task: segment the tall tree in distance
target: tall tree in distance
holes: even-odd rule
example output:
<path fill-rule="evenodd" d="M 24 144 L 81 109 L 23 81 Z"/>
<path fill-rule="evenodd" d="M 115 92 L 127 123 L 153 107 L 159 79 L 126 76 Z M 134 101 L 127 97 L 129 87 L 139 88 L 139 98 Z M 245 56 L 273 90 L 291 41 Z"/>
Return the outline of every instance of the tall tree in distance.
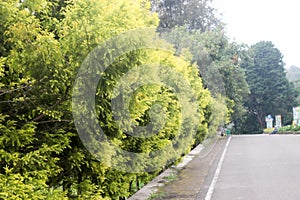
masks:
<path fill-rule="evenodd" d="M 244 127 L 256 127 L 256 130 L 251 130 L 251 132 L 261 132 L 265 125 L 265 116 L 269 114 L 273 116 L 278 115 L 282 115 L 284 124 L 289 123 L 292 118 L 292 108 L 295 104 L 296 94 L 294 87 L 288 80 L 285 73 L 284 64 L 282 60 L 283 56 L 280 51 L 276 48 L 272 42 L 268 41 L 262 41 L 253 45 L 250 50 L 253 57 L 253 64 L 245 64 L 241 66 L 245 68 L 246 74 L 246 79 L 250 87 L 251 93 L 247 105 L 249 111 L 248 114 L 248 120 Z"/>
<path fill-rule="evenodd" d="M 288 80 L 292 82 L 294 85 L 298 95 L 297 100 L 297 105 L 299 105 L 300 103 L 300 95 L 299 97 L 300 93 L 300 68 L 296 66 L 293 65 L 291 66 L 287 69 L 287 76 Z"/>
<path fill-rule="evenodd" d="M 287 70 L 287 77 L 289 81 L 294 82 L 299 82 L 300 80 L 300 68 L 294 65 L 290 66 Z"/>
<path fill-rule="evenodd" d="M 203 32 L 207 30 L 213 30 L 220 25 L 220 21 L 215 14 L 216 10 L 212 7 L 211 2 L 213 0 L 152 0 L 152 10 L 158 13 L 160 20 L 159 28 L 164 28 L 171 29 L 177 26 L 185 26 L 189 30 L 196 30 L 194 29 L 200 30 Z"/>

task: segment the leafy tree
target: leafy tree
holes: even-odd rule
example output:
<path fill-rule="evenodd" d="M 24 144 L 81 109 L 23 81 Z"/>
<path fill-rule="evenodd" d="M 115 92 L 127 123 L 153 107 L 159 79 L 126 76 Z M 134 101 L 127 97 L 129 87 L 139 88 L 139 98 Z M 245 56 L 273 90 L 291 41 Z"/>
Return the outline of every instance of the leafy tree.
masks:
<path fill-rule="evenodd" d="M 280 51 L 269 41 L 261 41 L 252 46 L 249 55 L 253 55 L 253 64 L 249 63 L 243 65 L 243 67 L 246 71 L 246 78 L 250 87 L 251 93 L 247 105 L 249 111 L 248 115 L 251 120 L 254 119 L 253 116 L 257 116 L 255 121 L 249 121 L 247 122 L 253 124 L 253 127 L 257 127 L 256 132 L 262 130 L 265 126 L 265 118 L 269 113 L 273 116 L 278 115 L 282 115 L 284 124 L 290 123 L 292 119 L 292 108 L 295 104 L 295 100 L 296 94 L 293 86 L 287 79 L 282 58 L 283 57 Z M 260 126 L 255 126 L 256 123 Z"/>
<path fill-rule="evenodd" d="M 291 66 L 291 67 L 287 69 L 287 77 L 289 81 L 293 83 L 295 88 L 297 92 L 297 105 L 299 105 L 300 103 L 300 68 L 296 66 Z"/>
<path fill-rule="evenodd" d="M 297 83 L 300 79 L 300 68 L 296 66 L 293 65 L 287 69 L 287 76 L 288 80 L 292 82 L 296 82 Z"/>
<path fill-rule="evenodd" d="M 295 66 L 290 66 L 292 67 L 288 68 L 287 73 L 287 77 L 289 81 L 291 81 L 294 85 L 297 92 L 297 105 L 299 105 L 300 103 L 300 68 Z"/>
<path fill-rule="evenodd" d="M 224 86 L 227 98 L 230 100 L 227 103 L 228 107 L 232 109 L 231 117 L 230 120 L 234 125 L 232 133 L 239 133 L 243 130 L 242 126 L 247 110 L 245 107 L 245 104 L 248 98 L 250 92 L 248 84 L 246 81 L 245 70 L 241 67 L 243 62 L 245 62 L 247 54 L 247 48 L 243 45 L 238 44 L 234 43 L 229 43 L 224 51 L 224 55 L 222 58 L 224 64 L 218 64 L 221 66 L 220 71 L 224 82 Z M 227 62 L 224 61 L 227 60 Z"/>
<path fill-rule="evenodd" d="M 30 1 L 22 1 L 9 0 L 0 2 L 1 33 L 0 40 L 0 111 L 1 115 L 0 126 L 0 142 L 2 148 L 0 152 L 0 175 L 1 182 L 0 199 L 43 199 L 47 197 L 55 199 L 74 196 L 85 199 L 94 196 L 108 196 L 103 189 L 100 182 L 93 181 L 91 177 L 96 175 L 104 183 L 106 168 L 94 160 L 91 156 L 83 147 L 77 135 L 72 121 L 71 108 L 71 89 L 76 74 L 76 70 L 87 53 L 88 48 L 94 48 L 99 41 L 103 40 L 111 34 L 116 34 L 122 30 L 152 24 L 151 20 L 155 20 L 148 7 L 139 2 L 134 1 L 133 4 L 117 2 L 120 7 L 116 7 L 116 2 L 106 3 L 106 9 L 110 8 L 110 12 L 100 18 L 96 13 L 104 8 L 96 1 L 80 1 L 56 2 L 44 0 Z M 88 19 L 100 22 L 94 31 L 87 26 Z M 121 22 L 118 14 L 125 14 L 132 9 L 133 13 Z M 75 32 L 74 25 L 79 25 L 83 28 L 81 32 L 88 33 L 91 38 L 86 37 L 87 33 L 80 35 L 80 29 Z M 82 43 L 86 38 L 90 39 L 90 44 L 86 45 Z M 78 16 L 84 16 L 90 9 L 91 13 L 81 20 Z M 100 34 L 96 35 L 99 30 L 103 31 L 105 37 L 101 38 Z M 115 25 L 109 29 L 105 26 L 110 22 Z M 77 42 L 78 46 L 72 44 L 70 38 Z M 66 10 L 58 15 L 56 10 Z M 72 19 L 72 13 L 78 15 Z M 143 20 L 148 14 L 149 20 Z M 111 22 L 113 14 L 115 21 Z M 76 49 L 83 50 L 76 53 Z M 68 25 L 68 20 L 73 23 Z"/>
<path fill-rule="evenodd" d="M 0 152 L 0 199 L 63 199 L 67 198 L 90 199 L 124 199 L 159 172 L 134 174 L 125 172 L 119 172 L 100 162 L 83 146 L 75 128 L 72 115 L 71 101 L 73 84 L 78 69 L 89 53 L 100 43 L 124 31 L 140 27 L 155 27 L 159 24 L 156 14 L 150 12 L 150 2 L 142 0 L 118 1 L 79 0 L 63 1 L 36 0 L 32 1 L 5 0 L 0 2 L 0 114 L 0 143 L 2 148 Z M 100 81 L 97 96 L 99 102 L 96 106 L 99 112 L 100 123 L 114 142 L 125 149 L 131 149 L 137 152 L 149 152 L 170 145 L 179 146 L 180 151 L 172 152 L 180 155 L 190 149 L 195 139 L 184 135 L 176 135 L 183 140 L 177 143 L 172 141 L 179 124 L 188 124 L 196 121 L 200 124 L 197 128 L 197 141 L 201 142 L 205 138 L 207 131 L 207 125 L 204 116 L 210 100 L 209 92 L 203 88 L 197 67 L 176 57 L 172 53 L 153 50 L 143 50 L 127 53 L 106 71 L 107 81 Z M 155 103 L 161 103 L 168 119 L 166 126 L 158 135 L 144 140 L 136 140 L 127 136 L 125 132 L 116 128 L 116 124 L 111 123 L 112 119 L 110 115 L 110 105 L 100 103 L 111 102 L 110 98 L 113 93 L 112 86 L 131 68 L 149 62 L 171 66 L 187 80 L 196 96 L 197 108 L 193 107 L 187 98 L 183 100 L 189 109 L 197 109 L 201 117 L 193 116 L 184 122 L 180 116 L 180 106 L 173 92 L 169 89 L 160 85 L 152 85 L 143 87 L 136 91 L 136 98 L 131 101 L 131 116 L 137 124 L 142 125 L 149 123 L 150 107 Z M 166 152 L 162 157 L 152 162 L 164 163 L 170 154 Z M 102 152 L 108 157 L 113 157 L 114 153 L 109 147 Z M 153 164 L 149 159 L 138 163 L 142 167 Z M 157 75 L 157 71 L 148 69 L 150 74 Z M 116 49 L 109 49 L 107 55 L 111 54 Z M 125 40 L 124 45 L 136 45 L 128 44 Z M 144 76 L 139 74 L 134 78 Z"/>
<path fill-rule="evenodd" d="M 212 122 L 217 126 L 213 129 L 216 130 L 218 126 L 222 126 L 232 121 L 235 125 L 235 131 L 237 132 L 241 131 L 241 127 L 244 115 L 246 114 L 245 101 L 249 92 L 248 84 L 246 82 L 244 69 L 241 68 L 242 60 L 246 60 L 247 52 L 247 48 L 243 45 L 229 42 L 222 28 L 217 31 L 210 31 L 202 32 L 198 30 L 191 32 L 187 31 L 185 27 L 179 27 L 166 34 L 167 40 L 174 44 L 177 54 L 187 57 L 192 57 L 192 62 L 197 63 L 200 72 L 199 76 L 201 76 L 205 87 L 209 89 L 215 99 L 212 103 L 213 104 L 220 108 L 220 104 L 225 103 L 227 108 L 219 111 L 220 116 L 226 116 L 218 118 L 219 122 Z M 186 55 L 186 49 L 189 49 L 192 55 Z M 211 117 L 207 116 L 206 119 L 214 119 Z M 212 115 L 211 111 L 216 110 L 212 108 L 212 110 L 208 112 Z M 224 97 L 220 97 L 221 94 Z"/>
<path fill-rule="evenodd" d="M 54 39 L 53 34 L 49 32 L 42 27 L 40 22 L 34 15 L 40 12 L 47 12 L 50 6 L 46 1 L 40 1 L 35 4 L 25 1 L 21 3 L 18 1 L 9 0 L 0 2 L 1 16 L 1 40 L 0 75 L 1 79 L 0 84 L 0 113 L 1 118 L 0 123 L 0 141 L 1 145 L 0 158 L 0 176 L 1 182 L 0 199 L 41 199 L 47 197 L 50 199 L 60 199 L 65 197 L 66 193 L 60 188 L 55 186 L 50 183 L 52 178 L 57 176 L 64 170 L 59 166 L 60 156 L 65 149 L 69 148 L 70 142 L 73 135 L 68 128 L 70 121 L 66 118 L 67 114 L 63 111 L 68 109 L 67 108 L 64 100 L 68 91 L 68 85 L 63 84 L 66 77 L 67 73 L 59 70 L 62 64 L 62 57 L 59 50 L 60 48 L 59 43 Z"/>
<path fill-rule="evenodd" d="M 159 28 L 163 28 L 172 29 L 176 27 L 184 26 L 189 30 L 200 30 L 203 32 L 207 30 L 213 30 L 221 24 L 220 20 L 216 17 L 215 10 L 211 5 L 211 0 L 152 0 L 152 10 L 158 13 L 160 20 Z"/>

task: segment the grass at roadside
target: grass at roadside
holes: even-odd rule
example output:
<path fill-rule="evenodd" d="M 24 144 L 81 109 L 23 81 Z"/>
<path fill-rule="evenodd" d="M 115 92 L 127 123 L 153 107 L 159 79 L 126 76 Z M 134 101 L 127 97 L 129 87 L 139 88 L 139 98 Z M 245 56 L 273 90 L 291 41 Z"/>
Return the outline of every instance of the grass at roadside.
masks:
<path fill-rule="evenodd" d="M 279 128 L 278 133 L 278 134 L 291 133 L 295 134 L 298 133 L 300 134 L 300 126 L 286 125 L 288 126 L 286 126 Z M 268 129 L 264 129 L 264 133 L 268 134 L 272 132 L 275 129 L 273 128 L 266 128 Z"/>

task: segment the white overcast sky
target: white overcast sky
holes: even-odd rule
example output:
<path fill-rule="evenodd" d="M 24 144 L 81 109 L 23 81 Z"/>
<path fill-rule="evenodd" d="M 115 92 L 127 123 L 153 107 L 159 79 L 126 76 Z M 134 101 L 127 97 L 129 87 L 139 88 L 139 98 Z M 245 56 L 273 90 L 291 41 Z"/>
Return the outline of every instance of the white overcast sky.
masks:
<path fill-rule="evenodd" d="M 275 46 L 280 50 L 284 57 L 283 59 L 286 64 L 286 67 L 293 65 L 300 67 L 300 0 L 225 0 L 213 0 L 215 6 L 222 15 L 222 20 L 226 23 L 227 35 L 233 40 L 240 43 L 245 43 L 250 45 L 263 40 L 272 41 Z"/>

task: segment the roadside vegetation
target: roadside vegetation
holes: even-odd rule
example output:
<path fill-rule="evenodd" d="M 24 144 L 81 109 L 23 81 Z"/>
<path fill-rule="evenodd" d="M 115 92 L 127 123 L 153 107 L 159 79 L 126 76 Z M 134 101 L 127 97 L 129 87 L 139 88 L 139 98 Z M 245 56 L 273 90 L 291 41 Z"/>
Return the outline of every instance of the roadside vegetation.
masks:
<path fill-rule="evenodd" d="M 287 80 L 281 52 L 269 41 L 261 41 L 252 46 L 231 42 L 226 35 L 225 27 L 209 0 L 200 1 L 146 0 L 1 0 L 0 4 L 0 178 L 0 200 L 21 199 L 108 199 L 125 200 L 171 164 L 165 165 L 151 172 L 143 170 L 155 163 L 165 163 L 169 160 L 176 162 L 185 154 L 208 137 L 214 137 L 219 128 L 232 123 L 232 133 L 261 133 L 264 127 L 263 119 L 267 114 L 282 115 L 284 124 L 292 124 L 292 107 L 298 105 L 296 101 L 298 94 L 293 84 Z M 126 31 L 143 27 L 154 27 L 161 36 L 163 42 L 173 48 L 173 53 L 155 49 L 143 49 L 126 53 L 108 67 L 99 82 L 95 96 L 97 119 L 107 136 L 114 144 L 126 150 L 147 155 L 150 159 L 141 159 L 137 164 L 141 172 L 137 173 L 121 172 L 99 161 L 86 148 L 79 137 L 72 113 L 83 108 L 72 108 L 72 91 L 78 70 L 88 54 L 101 43 Z M 134 95 L 129 104 L 131 121 L 140 126 L 144 126 L 151 123 L 150 112 L 152 105 L 159 104 L 166 117 L 165 126 L 154 136 L 143 139 L 132 137 L 115 123 L 112 111 L 112 97 L 118 81 L 130 70 L 148 63 L 157 63 L 163 66 L 169 66 L 182 75 L 195 95 L 196 106 L 188 109 L 199 111 L 200 116 L 189 116 L 188 120 L 182 120 L 180 110 L 183 105 L 190 105 L 190 100 L 186 98 L 181 105 L 173 91 L 162 85 L 145 85 L 133 92 L 130 84 L 124 91 Z M 179 151 L 164 152 L 157 161 L 151 159 L 151 152 L 169 147 L 178 147 Z M 155 69 L 147 68 L 147 73 L 136 73 L 132 80 L 147 75 L 154 77 L 160 74 Z M 183 124 L 187 126 L 195 122 L 198 126 L 189 133 L 181 133 L 177 130 Z M 102 153 L 108 159 L 114 159 L 117 152 L 109 148 L 104 148 Z M 115 48 L 107 49 L 103 61 L 114 55 Z M 119 158 L 120 163 L 130 160 L 130 156 Z M 88 132 L 94 128 L 83 125 L 83 129 Z M 164 120 L 154 113 L 154 117 L 158 122 Z M 123 41 L 125 45 L 138 45 Z M 88 117 L 91 111 L 83 110 Z M 180 138 L 179 142 L 174 142 L 174 138 Z"/>
<path fill-rule="evenodd" d="M 286 125 L 288 126 L 286 126 L 279 128 L 279 133 L 282 132 L 295 132 L 293 133 L 298 132 L 300 133 L 300 126 Z"/>

